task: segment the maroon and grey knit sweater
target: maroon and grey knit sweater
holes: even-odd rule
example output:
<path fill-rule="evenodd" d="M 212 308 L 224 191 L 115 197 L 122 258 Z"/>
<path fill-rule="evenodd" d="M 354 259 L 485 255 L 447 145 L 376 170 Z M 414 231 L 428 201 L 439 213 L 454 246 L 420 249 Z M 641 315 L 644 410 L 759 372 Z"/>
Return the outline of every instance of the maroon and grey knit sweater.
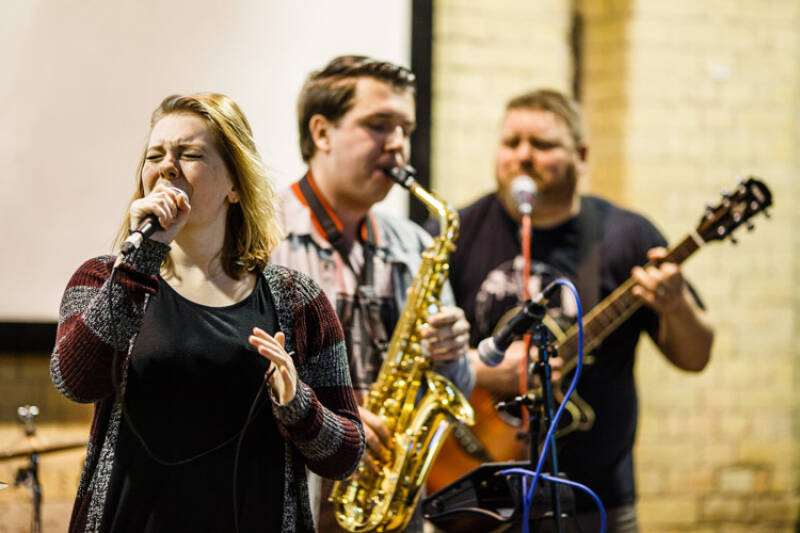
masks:
<path fill-rule="evenodd" d="M 105 256 L 92 259 L 83 264 L 71 278 L 62 299 L 57 337 L 51 360 L 51 374 L 54 384 L 66 397 L 79 402 L 94 402 L 94 414 L 86 457 L 70 525 L 70 532 L 95 532 L 100 528 L 120 428 L 122 405 L 114 391 L 111 368 L 114 363 L 113 338 L 117 339 L 119 353 L 116 374 L 124 391 L 129 359 L 149 301 L 159 288 L 157 273 L 170 247 L 146 240 L 137 254 L 119 265 L 112 284 L 109 280 L 115 257 Z M 348 476 L 356 467 L 364 448 L 364 437 L 350 380 L 342 331 L 332 307 L 317 285 L 303 274 L 270 264 L 264 272 L 276 309 L 279 329 L 286 334 L 285 350 L 293 352 L 299 380 L 296 397 L 286 406 L 271 404 L 279 429 L 285 439 L 283 531 L 314 531 L 308 495 L 305 467 L 324 477 L 340 479 Z M 109 312 L 109 296 L 113 307 L 114 325 Z"/>

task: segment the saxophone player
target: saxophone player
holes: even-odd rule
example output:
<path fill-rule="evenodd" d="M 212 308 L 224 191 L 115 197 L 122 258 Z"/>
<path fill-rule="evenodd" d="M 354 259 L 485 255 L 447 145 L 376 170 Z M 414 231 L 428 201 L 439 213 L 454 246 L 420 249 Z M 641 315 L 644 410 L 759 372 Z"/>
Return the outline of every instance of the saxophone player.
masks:
<path fill-rule="evenodd" d="M 386 197 L 393 184 L 385 172 L 408 161 L 411 135 L 415 126 L 415 94 L 413 73 L 399 65 L 362 56 L 340 56 L 309 75 L 298 99 L 298 124 L 301 155 L 308 166 L 307 174 L 281 194 L 282 222 L 286 235 L 271 257 L 271 261 L 303 272 L 318 282 L 333 303 L 344 330 L 351 378 L 359 404 L 378 375 L 390 337 L 404 305 L 406 292 L 421 264 L 421 254 L 431 242 L 430 236 L 413 222 L 371 211 L 372 206 Z M 422 331 L 424 348 L 435 363 L 435 369 L 468 395 L 475 378 L 466 357 L 469 343 L 469 325 L 461 309 L 453 306 L 452 292 L 446 287 L 441 311 L 427 318 L 430 326 Z M 365 464 L 375 470 L 388 457 L 391 435 L 380 418 L 360 407 L 367 445 Z M 318 531 L 339 531 L 328 498 L 331 483 L 312 478 L 310 490 Z M 422 531 L 422 516 L 416 512 L 406 531 Z M 315 481 L 324 486 L 315 492 Z"/>

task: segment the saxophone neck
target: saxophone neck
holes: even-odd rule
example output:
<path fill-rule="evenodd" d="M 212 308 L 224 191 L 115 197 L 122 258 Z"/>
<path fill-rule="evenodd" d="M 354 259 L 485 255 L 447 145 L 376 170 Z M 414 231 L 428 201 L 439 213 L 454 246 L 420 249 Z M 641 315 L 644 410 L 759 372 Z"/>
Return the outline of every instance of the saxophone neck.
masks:
<path fill-rule="evenodd" d="M 453 231 L 457 232 L 458 220 L 456 212 L 444 202 L 421 186 L 415 179 L 416 171 L 411 165 L 398 166 L 386 171 L 387 175 L 407 190 L 421 202 L 425 205 L 429 212 L 438 219 L 440 230 L 442 234 L 449 233 Z M 447 237 L 454 239 L 455 235 Z"/>
<path fill-rule="evenodd" d="M 415 178 L 416 176 L 416 170 L 411 165 L 405 164 L 407 165 L 396 166 L 390 169 L 385 169 L 384 171 L 387 175 L 390 178 L 405 188 L 411 190 L 412 185 L 418 185 Z"/>

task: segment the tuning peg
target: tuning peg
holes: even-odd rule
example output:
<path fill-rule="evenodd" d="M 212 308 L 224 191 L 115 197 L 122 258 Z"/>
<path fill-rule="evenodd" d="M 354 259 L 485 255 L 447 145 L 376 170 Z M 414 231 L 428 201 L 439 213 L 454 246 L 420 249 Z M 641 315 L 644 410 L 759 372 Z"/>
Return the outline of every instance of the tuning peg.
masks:
<path fill-rule="evenodd" d="M 733 245 L 737 245 L 738 244 L 738 240 L 731 234 L 729 237 L 730 240 Z"/>
<path fill-rule="evenodd" d="M 772 218 L 771 213 L 765 209 L 764 212 L 765 217 L 768 218 Z"/>
<path fill-rule="evenodd" d="M 746 229 L 749 231 L 753 231 L 755 227 L 753 223 L 752 222 L 748 222 L 746 225 Z"/>
<path fill-rule="evenodd" d="M 722 197 L 729 199 L 731 196 L 731 194 L 729 190 L 727 189 L 723 189 L 721 193 Z"/>

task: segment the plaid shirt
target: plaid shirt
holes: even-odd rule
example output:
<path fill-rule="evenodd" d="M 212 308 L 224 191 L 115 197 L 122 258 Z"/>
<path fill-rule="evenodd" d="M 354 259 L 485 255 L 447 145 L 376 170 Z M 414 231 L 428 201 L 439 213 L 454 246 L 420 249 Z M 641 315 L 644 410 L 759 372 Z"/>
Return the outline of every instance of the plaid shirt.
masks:
<path fill-rule="evenodd" d="M 339 254 L 314 224 L 311 211 L 290 188 L 282 192 L 280 220 L 286 237 L 272 254 L 270 261 L 305 273 L 319 284 L 336 309 L 340 319 L 347 323 L 345 338 L 359 340 L 358 344 L 349 344 L 347 348 L 353 386 L 357 393 L 367 391 L 382 363 L 382 355 L 371 349 L 361 330 L 361 325 L 351 316 L 343 316 L 351 307 L 349 303 L 354 300 L 358 283 L 355 275 L 346 265 Z M 395 314 L 387 328 L 390 337 L 400 312 L 405 304 L 407 291 L 421 265 L 421 254 L 432 242 L 430 235 L 411 221 L 378 213 L 370 213 L 377 226 L 376 250 L 373 258 L 374 274 L 373 288 L 376 297 L 380 300 L 384 314 Z M 456 361 L 438 365 L 436 370 L 449 379 L 466 395 L 470 394 L 474 384 L 474 375 L 466 357 Z M 348 259 L 356 270 L 363 266 L 363 246 L 356 241 Z M 440 299 L 443 306 L 454 305 L 451 287 L 447 283 Z"/>

